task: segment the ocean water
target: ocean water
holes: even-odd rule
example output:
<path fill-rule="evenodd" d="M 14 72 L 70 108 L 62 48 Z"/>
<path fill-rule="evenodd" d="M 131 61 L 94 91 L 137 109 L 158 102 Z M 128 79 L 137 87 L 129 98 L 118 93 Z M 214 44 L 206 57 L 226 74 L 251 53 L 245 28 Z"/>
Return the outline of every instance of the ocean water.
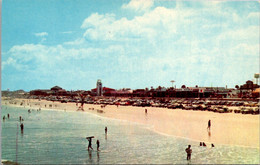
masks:
<path fill-rule="evenodd" d="M 31 114 L 26 111 L 29 109 L 5 106 L 2 106 L 2 117 L 10 113 L 10 118 L 2 122 L 2 160 L 16 161 L 16 144 L 18 148 L 17 153 L 17 162 L 21 164 L 259 164 L 259 149 L 246 147 L 225 145 L 215 145 L 215 148 L 207 147 L 199 147 L 198 142 L 173 136 L 168 136 L 156 133 L 144 125 L 118 120 L 101 117 L 87 112 L 76 112 L 45 110 L 38 112 L 34 109 Z M 191 143 L 193 152 L 190 162 L 186 160 L 186 155 L 185 148 Z M 86 139 L 87 136 L 96 136 L 92 141 L 93 152 L 87 150 L 88 143 Z M 19 126 L 17 137 L 17 125 L 20 124 L 18 116 L 22 116 L 24 120 L 24 132 L 21 133 Z M 97 152 L 96 147 L 96 140 L 99 139 L 101 151 Z M 108 134 L 106 137 L 104 129 L 107 125 L 108 129 Z M 15 142 L 18 137 L 18 143 Z"/>

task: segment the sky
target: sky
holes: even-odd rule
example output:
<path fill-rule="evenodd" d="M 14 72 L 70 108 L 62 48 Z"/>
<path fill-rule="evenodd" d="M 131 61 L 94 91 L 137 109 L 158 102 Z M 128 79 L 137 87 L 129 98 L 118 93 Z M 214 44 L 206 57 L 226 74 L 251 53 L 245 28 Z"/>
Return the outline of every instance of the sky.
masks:
<path fill-rule="evenodd" d="M 173 85 L 179 88 L 183 85 L 193 87 L 197 85 L 201 87 L 211 86 L 218 87 L 228 87 L 233 88 L 237 85 L 242 85 L 248 80 L 254 80 L 254 74 L 259 72 L 259 26 L 260 8 L 259 1 L 200 1 L 146 0 L 21 0 L 2 0 L 1 76 L 2 90 L 16 90 L 23 89 L 27 91 L 35 89 L 49 89 L 56 85 L 68 90 L 89 90 L 95 88 L 97 80 L 101 79 L 104 86 L 116 89 L 126 88 L 139 89 L 162 86 L 167 87 L 172 87 L 171 79 L 175 81 Z"/>

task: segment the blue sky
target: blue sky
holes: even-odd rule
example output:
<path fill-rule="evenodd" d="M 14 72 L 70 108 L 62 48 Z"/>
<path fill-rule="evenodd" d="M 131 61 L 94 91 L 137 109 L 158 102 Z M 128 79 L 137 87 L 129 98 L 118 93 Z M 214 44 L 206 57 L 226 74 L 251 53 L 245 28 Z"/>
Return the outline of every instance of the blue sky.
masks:
<path fill-rule="evenodd" d="M 88 90 L 95 87 L 97 79 L 101 79 L 104 86 L 117 89 L 124 88 L 136 89 L 162 86 L 171 87 L 171 80 L 175 80 L 175 86 L 180 87 L 184 84 L 188 86 L 205 86 L 232 87 L 243 84 L 248 80 L 253 80 L 254 73 L 259 73 L 259 18 L 260 6 L 258 1 L 184 1 L 162 0 L 158 1 L 148 0 L 49 0 L 3 0 L 2 5 L 2 91 L 7 89 L 14 90 L 23 89 L 28 91 L 34 89 L 48 89 L 56 85 L 68 90 L 75 90 L 79 89 Z"/>

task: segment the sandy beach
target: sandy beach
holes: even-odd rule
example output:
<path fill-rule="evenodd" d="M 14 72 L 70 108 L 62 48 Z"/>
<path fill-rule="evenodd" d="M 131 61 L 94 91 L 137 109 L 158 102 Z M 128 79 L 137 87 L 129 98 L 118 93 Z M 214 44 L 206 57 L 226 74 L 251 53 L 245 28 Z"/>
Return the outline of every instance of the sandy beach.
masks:
<path fill-rule="evenodd" d="M 111 118 L 125 120 L 147 125 L 151 129 L 159 133 L 171 136 L 176 136 L 184 138 L 188 138 L 199 142 L 204 142 L 209 146 L 212 142 L 216 145 L 219 144 L 236 145 L 257 148 L 259 148 L 259 115 L 227 113 L 223 114 L 205 111 L 195 111 L 189 110 L 173 109 L 150 107 L 117 106 L 113 105 L 108 105 L 103 109 L 100 105 L 84 104 L 84 108 L 85 112 L 94 113 L 101 116 Z M 2 99 L 2 105 L 8 105 L 12 106 L 25 107 L 29 109 L 35 109 L 41 108 L 42 110 L 49 109 L 53 109 L 65 111 L 76 111 L 79 107 L 74 103 L 64 103 L 32 99 L 28 100 L 24 99 L 18 99 L 12 101 L 17 103 L 15 104 L 9 104 L 9 100 Z M 211 120 L 211 130 L 207 131 L 208 120 Z M 19 105 L 23 100 L 25 101 L 25 105 Z M 145 109 L 149 110 L 147 114 L 145 114 Z M 101 109 L 103 113 L 97 112 Z M 90 109 L 94 108 L 94 110 Z"/>

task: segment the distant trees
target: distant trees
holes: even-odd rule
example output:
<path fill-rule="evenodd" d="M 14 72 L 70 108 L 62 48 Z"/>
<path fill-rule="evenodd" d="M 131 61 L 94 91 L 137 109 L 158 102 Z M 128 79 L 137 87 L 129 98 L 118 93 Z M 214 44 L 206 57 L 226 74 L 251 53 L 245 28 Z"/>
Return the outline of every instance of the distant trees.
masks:
<path fill-rule="evenodd" d="M 237 85 L 234 87 L 237 89 L 239 89 L 239 86 Z"/>
<path fill-rule="evenodd" d="M 186 88 L 186 86 L 184 85 L 182 85 L 181 88 Z"/>

